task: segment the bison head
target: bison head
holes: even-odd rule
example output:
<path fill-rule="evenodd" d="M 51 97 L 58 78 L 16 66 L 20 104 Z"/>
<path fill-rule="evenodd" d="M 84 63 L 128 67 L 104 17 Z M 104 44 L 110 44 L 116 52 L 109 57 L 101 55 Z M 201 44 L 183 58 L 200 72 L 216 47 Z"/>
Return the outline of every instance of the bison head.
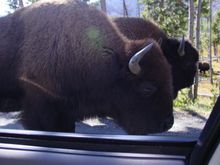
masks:
<path fill-rule="evenodd" d="M 172 67 L 173 82 L 174 92 L 174 98 L 176 98 L 178 91 L 184 88 L 189 87 L 194 83 L 194 77 L 196 72 L 198 59 L 199 55 L 197 50 L 193 47 L 189 41 L 185 41 L 183 37 L 179 42 L 179 40 L 170 38 L 165 41 L 162 42 L 162 47 L 164 54 L 171 65 Z"/>
<path fill-rule="evenodd" d="M 117 84 L 117 88 L 112 90 L 111 92 L 115 93 L 114 98 L 114 102 L 113 107 L 117 113 L 112 113 L 112 117 L 130 134 L 144 134 L 162 132 L 170 129 L 173 124 L 172 93 L 172 84 L 170 66 L 167 61 L 164 57 L 161 50 L 159 46 L 156 42 L 150 43 L 148 42 L 146 47 L 145 47 L 137 53 L 129 56 L 128 66 L 125 67 L 122 72 L 123 77 Z"/>

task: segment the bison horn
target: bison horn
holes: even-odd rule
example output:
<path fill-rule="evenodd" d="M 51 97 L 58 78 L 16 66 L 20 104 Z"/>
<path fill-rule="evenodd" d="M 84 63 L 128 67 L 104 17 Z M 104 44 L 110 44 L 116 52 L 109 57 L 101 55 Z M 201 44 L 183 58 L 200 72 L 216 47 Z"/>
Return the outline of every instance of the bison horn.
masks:
<path fill-rule="evenodd" d="M 157 42 L 160 47 L 162 44 L 162 38 L 159 38 L 159 40 Z"/>
<path fill-rule="evenodd" d="M 184 34 L 181 41 L 180 40 L 180 45 L 178 49 L 178 53 L 180 56 L 184 56 L 185 54 L 185 43 Z"/>
<path fill-rule="evenodd" d="M 138 75 L 141 71 L 141 69 L 139 63 L 140 61 L 147 52 L 150 51 L 151 47 L 152 49 L 153 43 L 152 43 L 148 45 L 134 55 L 132 57 L 129 62 L 129 69 L 133 74 Z"/>

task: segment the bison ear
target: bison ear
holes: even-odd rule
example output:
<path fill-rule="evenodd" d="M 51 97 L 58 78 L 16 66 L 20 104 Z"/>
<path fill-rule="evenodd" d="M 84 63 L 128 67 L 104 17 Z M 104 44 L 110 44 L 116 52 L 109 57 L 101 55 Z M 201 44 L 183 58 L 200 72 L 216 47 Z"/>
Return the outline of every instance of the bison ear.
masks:
<path fill-rule="evenodd" d="M 139 64 L 139 63 L 144 56 L 150 51 L 153 46 L 153 43 L 152 43 L 148 45 L 142 49 L 134 55 L 132 57 L 130 60 L 128 65 L 129 69 L 131 72 L 132 73 L 136 75 L 137 75 L 141 72 L 141 68 Z"/>

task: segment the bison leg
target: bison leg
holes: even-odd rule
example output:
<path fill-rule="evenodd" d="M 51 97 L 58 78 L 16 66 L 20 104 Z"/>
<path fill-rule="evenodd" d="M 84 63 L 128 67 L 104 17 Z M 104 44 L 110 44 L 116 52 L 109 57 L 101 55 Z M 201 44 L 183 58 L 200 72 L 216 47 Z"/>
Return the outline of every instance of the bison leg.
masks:
<path fill-rule="evenodd" d="M 37 93 L 26 92 L 26 95 L 23 101 L 23 111 L 21 120 L 23 125 L 26 129 L 34 130 L 49 131 L 70 132 L 76 131 L 75 130 L 75 121 L 74 112 L 72 108 L 63 101 L 51 98 L 49 98 L 43 94 Z"/>

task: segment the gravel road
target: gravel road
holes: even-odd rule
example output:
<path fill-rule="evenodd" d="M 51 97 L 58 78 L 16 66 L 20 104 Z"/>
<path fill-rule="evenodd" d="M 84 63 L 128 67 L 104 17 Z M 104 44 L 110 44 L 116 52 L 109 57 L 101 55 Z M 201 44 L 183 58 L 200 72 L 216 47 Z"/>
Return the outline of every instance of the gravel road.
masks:
<path fill-rule="evenodd" d="M 173 127 L 167 132 L 161 133 L 157 135 L 172 135 L 183 136 L 198 137 L 200 134 L 206 122 L 209 115 L 203 115 L 190 111 L 175 111 L 174 114 L 175 121 Z M 94 119 L 89 119 L 82 122 L 80 122 L 76 124 L 76 132 L 78 133 L 105 134 L 113 134 L 124 135 L 126 134 L 118 125 L 114 123 L 112 119 L 108 118 L 104 118 L 100 119 L 96 118 Z M 12 112 L 10 113 L 0 113 L 0 128 L 15 129 L 23 129 L 22 125 L 20 124 L 18 118 L 20 113 L 16 112 Z"/>

